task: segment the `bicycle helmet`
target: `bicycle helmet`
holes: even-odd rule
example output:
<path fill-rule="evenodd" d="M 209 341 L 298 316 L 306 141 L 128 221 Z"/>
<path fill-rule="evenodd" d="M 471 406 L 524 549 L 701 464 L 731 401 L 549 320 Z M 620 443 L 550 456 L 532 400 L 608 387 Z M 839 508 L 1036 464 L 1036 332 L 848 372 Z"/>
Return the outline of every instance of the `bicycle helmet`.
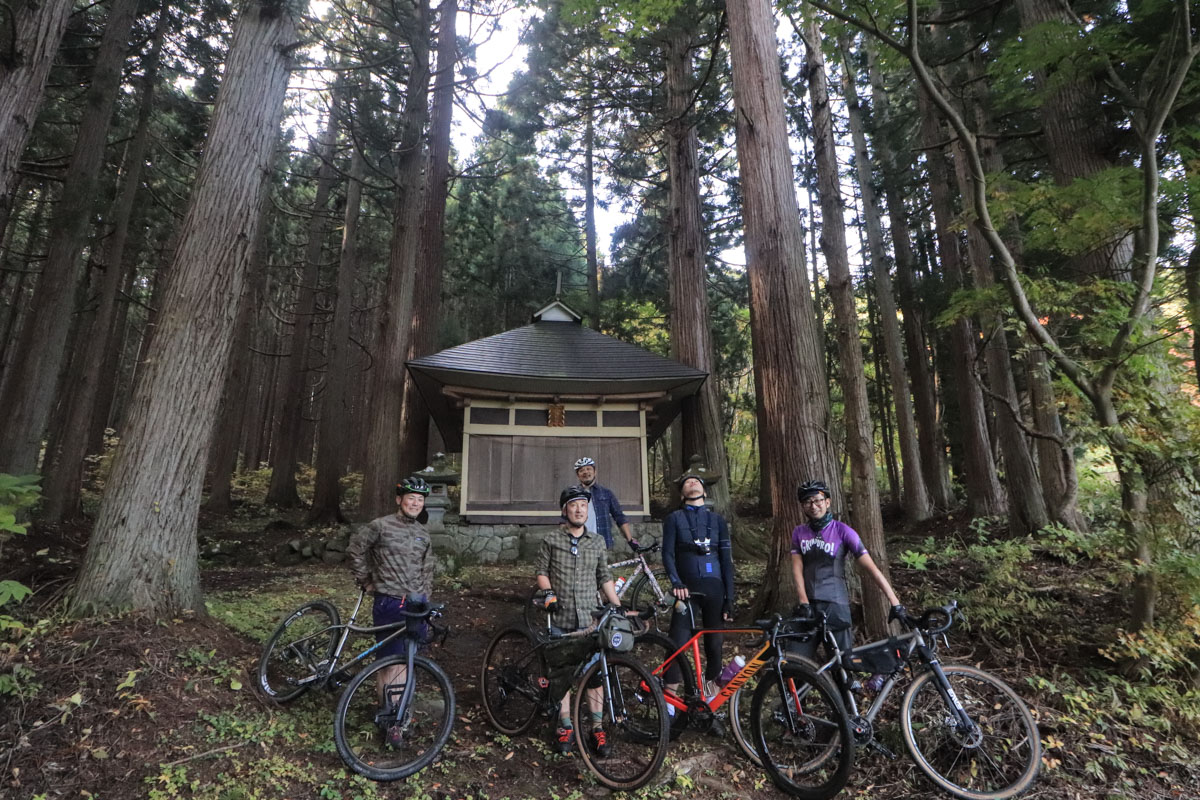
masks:
<path fill-rule="evenodd" d="M 831 491 L 827 484 L 822 481 L 816 480 L 810 480 L 800 484 L 797 490 L 797 499 L 802 502 L 807 498 L 819 493 L 824 494 L 826 498 L 831 497 Z"/>
<path fill-rule="evenodd" d="M 560 495 L 560 508 L 564 508 L 570 502 L 577 499 L 586 499 L 589 503 L 591 499 L 591 492 L 579 485 L 573 485 L 563 490 Z"/>
<path fill-rule="evenodd" d="M 429 485 L 423 478 L 414 475 L 407 478 L 396 484 L 397 496 L 413 493 L 428 496 L 431 490 Z"/>
<path fill-rule="evenodd" d="M 590 457 L 584 456 L 575 461 L 574 468 L 577 471 L 582 468 L 588 466 L 595 466 L 596 462 Z"/>

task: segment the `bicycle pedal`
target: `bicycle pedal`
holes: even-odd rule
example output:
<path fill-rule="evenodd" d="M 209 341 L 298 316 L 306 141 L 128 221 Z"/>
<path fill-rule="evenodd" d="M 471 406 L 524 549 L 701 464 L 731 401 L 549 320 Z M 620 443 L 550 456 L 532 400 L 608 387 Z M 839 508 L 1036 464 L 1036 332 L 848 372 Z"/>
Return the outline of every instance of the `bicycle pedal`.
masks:
<path fill-rule="evenodd" d="M 895 760 L 899 757 L 888 748 L 873 738 L 869 743 L 869 746 L 874 750 L 889 760 Z"/>

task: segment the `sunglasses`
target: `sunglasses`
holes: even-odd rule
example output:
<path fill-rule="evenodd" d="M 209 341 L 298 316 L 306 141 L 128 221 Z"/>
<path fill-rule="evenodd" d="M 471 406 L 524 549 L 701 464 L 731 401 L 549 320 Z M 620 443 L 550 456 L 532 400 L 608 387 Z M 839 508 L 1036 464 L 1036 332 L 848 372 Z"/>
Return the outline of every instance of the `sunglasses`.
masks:
<path fill-rule="evenodd" d="M 575 542 L 570 545 L 570 551 L 573 556 L 578 556 L 578 546 Z"/>

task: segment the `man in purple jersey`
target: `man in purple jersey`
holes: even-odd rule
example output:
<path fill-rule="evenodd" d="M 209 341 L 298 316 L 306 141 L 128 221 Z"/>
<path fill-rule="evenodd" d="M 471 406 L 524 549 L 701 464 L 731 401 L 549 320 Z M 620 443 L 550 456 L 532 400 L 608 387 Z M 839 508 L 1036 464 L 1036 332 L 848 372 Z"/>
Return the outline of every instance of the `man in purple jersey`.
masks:
<path fill-rule="evenodd" d="M 829 487 L 821 481 L 807 481 L 798 487 L 798 496 L 807 521 L 793 529 L 791 541 L 792 567 L 799 603 L 792 615 L 799 617 L 811 617 L 814 611 L 825 612 L 828 627 L 843 652 L 851 650 L 853 639 L 848 589 L 845 577 L 845 563 L 850 558 L 855 559 L 883 591 L 892 607 L 891 617 L 903 616 L 904 610 L 887 579 L 874 563 L 856 531 L 831 516 Z M 799 654 L 811 658 L 815 656 L 818 642 L 814 640 L 796 645 L 795 649 Z"/>

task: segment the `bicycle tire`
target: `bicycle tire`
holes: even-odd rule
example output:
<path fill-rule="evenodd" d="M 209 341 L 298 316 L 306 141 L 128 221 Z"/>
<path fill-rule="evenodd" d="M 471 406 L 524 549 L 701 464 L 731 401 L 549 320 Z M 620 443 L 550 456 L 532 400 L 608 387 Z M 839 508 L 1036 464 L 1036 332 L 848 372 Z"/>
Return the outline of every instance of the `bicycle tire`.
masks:
<path fill-rule="evenodd" d="M 777 787 L 789 795 L 807 800 L 829 800 L 847 784 L 854 760 L 854 742 L 852 730 L 842 700 L 827 677 L 800 663 L 790 661 L 782 667 L 782 677 L 771 672 L 761 678 L 752 700 L 751 724 L 761 764 Z M 791 704 L 795 729 L 791 729 L 784 703 Z"/>
<path fill-rule="evenodd" d="M 548 671 L 543 650 L 531 634 L 519 627 L 511 627 L 502 630 L 494 636 L 487 646 L 481 668 L 479 687 L 486 715 L 493 726 L 500 732 L 510 736 L 524 733 L 533 723 L 539 711 L 548 699 Z"/>
<path fill-rule="evenodd" d="M 340 624 L 340 614 L 333 604 L 325 600 L 314 600 L 299 607 L 280 623 L 265 644 L 258 666 L 258 686 L 266 697 L 280 704 L 294 700 L 320 681 L 299 682 L 307 678 L 320 675 L 320 668 L 332 658 L 339 637 L 334 634 Z"/>
<path fill-rule="evenodd" d="M 1024 701 L 1004 682 L 990 674 L 970 666 L 940 665 L 955 695 L 976 725 L 976 730 L 964 736 L 953 723 L 954 715 L 939 692 L 935 673 L 927 671 L 915 679 L 904 696 L 901 707 L 901 725 L 906 745 L 918 767 L 941 789 L 962 800 L 1002 800 L 1016 796 L 1029 789 L 1037 777 L 1041 760 L 1041 743 L 1035 720 Z"/>
<path fill-rule="evenodd" d="M 730 732 L 744 755 L 756 766 L 762 765 L 752 731 L 751 716 L 753 704 L 753 693 L 765 672 L 760 671 L 744 683 L 730 698 L 728 715 Z"/>
<path fill-rule="evenodd" d="M 670 581 L 664 568 L 660 566 L 651 567 L 651 572 L 644 572 L 637 577 L 624 592 L 621 598 L 622 604 L 625 608 L 637 611 L 644 616 L 653 611 L 653 619 L 657 627 L 666 627 L 662 624 L 673 604 Z M 651 587 L 652 579 L 663 593 L 663 602 L 659 602 L 658 597 Z"/>
<path fill-rule="evenodd" d="M 378 660 L 355 676 L 340 697 L 335 714 L 334 737 L 338 753 L 346 764 L 357 773 L 376 781 L 395 781 L 414 774 L 432 763 L 450 738 L 454 720 L 455 698 L 450 679 L 438 664 L 421 656 L 414 656 L 412 672 L 404 679 L 416 682 L 410 700 L 405 708 L 392 708 L 390 701 L 381 706 L 376 677 L 382 670 L 406 664 L 406 656 L 397 655 Z M 393 726 L 401 728 L 401 740 L 397 743 L 388 741 L 389 729 Z M 402 684 L 385 692 L 400 701 L 403 691 Z"/>
<path fill-rule="evenodd" d="M 647 667 L 652 674 L 679 648 L 667 635 L 657 631 L 648 631 L 636 636 L 634 647 L 630 655 Z M 696 696 L 695 678 L 687 652 L 682 652 L 672 662 L 671 667 L 679 669 L 677 674 L 663 673 L 654 678 L 664 690 L 668 683 L 677 682 L 682 686 L 675 696 L 684 701 Z M 674 741 L 690 724 L 690 711 L 676 708 L 668 702 L 667 712 L 669 719 L 669 738 Z M 675 669 L 670 669 L 670 673 L 675 673 Z"/>
<path fill-rule="evenodd" d="M 586 668 L 577 683 L 572 701 L 572 718 L 576 731 L 577 747 L 586 766 L 601 783 L 614 790 L 633 791 L 645 785 L 654 778 L 664 760 L 669 741 L 669 730 L 665 701 L 656 680 L 640 662 L 622 655 L 608 654 L 607 659 L 607 674 L 602 673 L 604 663 L 598 658 Z M 587 684 L 600 680 L 604 696 L 602 702 L 603 726 L 608 739 L 609 753 L 602 756 L 591 745 L 592 728 L 590 717 L 586 714 Z"/>

